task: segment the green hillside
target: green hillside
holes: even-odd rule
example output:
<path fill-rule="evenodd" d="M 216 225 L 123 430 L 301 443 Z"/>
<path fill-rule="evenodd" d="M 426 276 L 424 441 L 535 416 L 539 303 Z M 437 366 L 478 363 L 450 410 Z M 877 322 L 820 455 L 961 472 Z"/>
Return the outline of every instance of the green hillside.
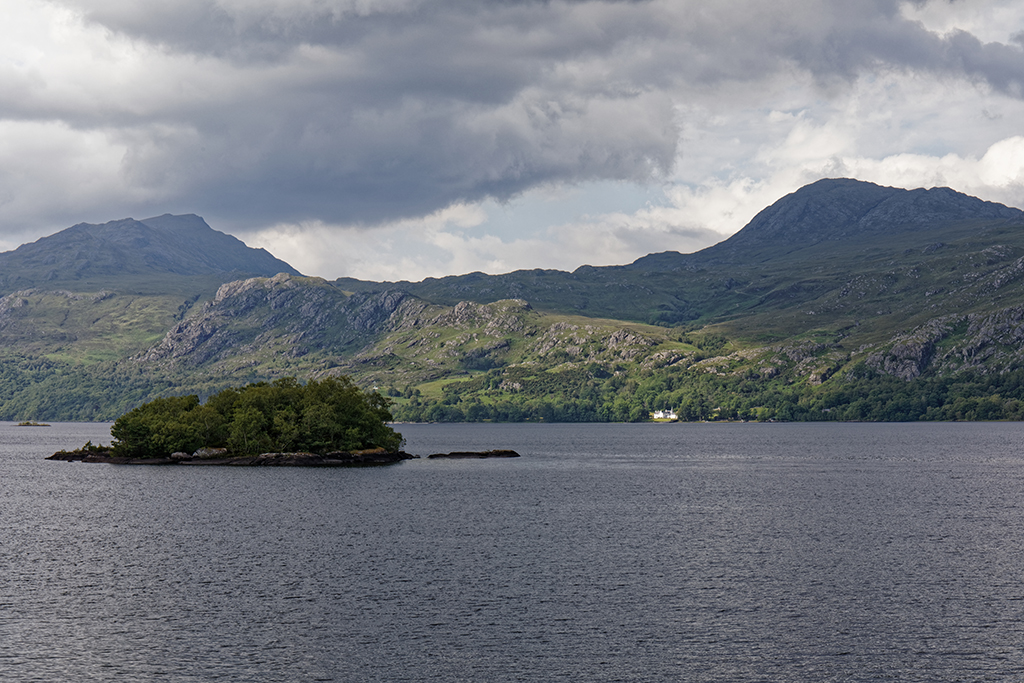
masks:
<path fill-rule="evenodd" d="M 40 280 L 0 298 L 0 419 L 110 419 L 153 397 L 198 393 L 202 398 L 229 386 L 294 376 L 305 380 L 346 374 L 392 398 L 398 420 L 640 420 L 654 410 L 674 408 L 682 419 L 1020 419 L 1024 410 L 1024 212 L 943 189 L 908 191 L 841 179 L 820 181 L 775 202 L 732 238 L 696 254 L 656 253 L 628 265 L 429 279 L 419 283 L 378 283 L 303 277 L 268 254 L 222 239 L 195 216 L 72 228 L 63 251 L 52 244 L 0 255 L 0 282 L 14 282 L 42 259 L 73 263 L 92 231 L 119 248 L 150 228 L 140 254 L 124 251 L 124 267 L 70 270 L 53 287 Z M 192 241 L 234 249 L 213 262 L 189 252 Z"/>

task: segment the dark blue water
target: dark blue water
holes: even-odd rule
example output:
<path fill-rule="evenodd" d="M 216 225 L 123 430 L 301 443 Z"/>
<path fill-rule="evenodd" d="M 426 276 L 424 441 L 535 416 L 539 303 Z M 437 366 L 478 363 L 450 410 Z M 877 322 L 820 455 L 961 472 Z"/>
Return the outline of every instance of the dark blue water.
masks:
<path fill-rule="evenodd" d="M 108 439 L 106 425 L 0 426 L 0 679 L 22 681 L 156 680 L 167 681 L 964 681 L 1024 679 L 1024 424 L 881 425 L 402 425 L 411 453 L 510 446 L 524 455 L 516 460 L 414 461 L 373 469 L 272 469 L 109 466 L 43 461 L 54 450 Z"/>

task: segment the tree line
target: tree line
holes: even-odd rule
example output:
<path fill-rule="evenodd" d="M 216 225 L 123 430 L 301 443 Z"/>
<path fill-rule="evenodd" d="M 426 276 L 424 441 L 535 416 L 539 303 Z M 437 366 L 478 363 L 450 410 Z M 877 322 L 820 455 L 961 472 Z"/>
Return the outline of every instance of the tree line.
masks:
<path fill-rule="evenodd" d="M 469 381 L 448 384 L 440 398 L 424 398 L 413 395 L 393 408 L 396 420 L 415 422 L 537 421 L 554 422 L 623 422 L 647 420 L 654 410 L 673 409 L 681 421 L 749 420 L 806 421 L 933 421 L 1024 420 L 1024 370 L 999 374 L 959 373 L 955 375 L 922 377 L 908 381 L 879 373 L 859 363 L 846 373 L 818 386 L 781 377 L 768 379 L 749 373 L 728 376 L 701 372 L 644 371 L 607 377 L 581 375 L 579 370 L 544 374 L 535 386 L 526 375 L 516 377 L 517 390 L 502 390 L 497 370 Z"/>

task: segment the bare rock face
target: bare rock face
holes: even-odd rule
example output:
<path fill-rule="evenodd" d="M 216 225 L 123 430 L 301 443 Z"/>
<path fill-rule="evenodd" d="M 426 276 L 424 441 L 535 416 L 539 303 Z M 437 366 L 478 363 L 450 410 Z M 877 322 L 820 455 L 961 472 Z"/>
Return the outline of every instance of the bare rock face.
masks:
<path fill-rule="evenodd" d="M 928 371 L 943 374 L 969 370 L 982 374 L 1007 372 L 1019 368 L 1024 362 L 1024 306 L 1014 306 L 982 314 L 952 315 L 936 318 L 907 333 L 896 336 L 887 348 L 872 354 L 866 359 L 867 365 L 877 371 L 907 380 L 916 378 Z M 956 327 L 967 328 L 961 335 L 952 336 Z"/>
<path fill-rule="evenodd" d="M 287 354 L 298 358 L 312 350 L 341 349 L 355 340 L 368 341 L 375 334 L 388 331 L 399 324 L 397 320 L 417 313 L 425 304 L 402 291 L 348 294 L 318 278 L 295 277 L 285 272 L 272 277 L 259 277 L 227 283 L 220 287 L 215 297 L 198 312 L 174 326 L 157 345 L 132 359 L 141 364 L 168 361 L 188 367 L 196 367 L 228 357 L 242 348 L 253 351 L 277 342 L 287 342 Z"/>
<path fill-rule="evenodd" d="M 869 363 L 884 373 L 898 377 L 905 380 L 913 379 L 921 375 L 932 355 L 933 345 L 925 340 L 911 339 L 897 344 L 886 354 L 880 354 L 869 359 Z"/>
<path fill-rule="evenodd" d="M 506 299 L 487 304 L 481 304 L 465 301 L 457 303 L 451 310 L 441 314 L 429 321 L 430 325 L 458 328 L 472 328 L 479 327 L 493 333 L 508 332 L 521 332 L 524 328 L 523 315 L 532 309 L 526 301 L 519 299 Z"/>
<path fill-rule="evenodd" d="M 410 296 L 403 292 L 395 290 L 389 290 L 383 292 L 371 294 L 356 294 L 349 300 L 346 309 L 346 316 L 349 323 L 354 329 L 362 331 L 372 331 L 382 329 L 391 319 L 394 313 L 399 310 Z"/>
<path fill-rule="evenodd" d="M 957 321 L 956 317 L 936 318 L 907 334 L 897 337 L 894 344 L 887 350 L 873 354 L 867 358 L 867 365 L 880 372 L 906 380 L 910 380 L 920 376 L 932 361 L 937 343 L 949 335 Z"/>

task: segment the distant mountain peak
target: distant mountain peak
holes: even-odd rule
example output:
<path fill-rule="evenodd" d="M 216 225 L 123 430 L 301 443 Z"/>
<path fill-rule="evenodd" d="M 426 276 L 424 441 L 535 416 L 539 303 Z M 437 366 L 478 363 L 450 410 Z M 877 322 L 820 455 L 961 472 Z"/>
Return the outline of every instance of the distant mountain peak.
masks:
<path fill-rule="evenodd" d="M 694 254 L 667 252 L 642 257 L 628 267 L 632 269 L 663 271 L 703 267 L 712 262 L 763 258 L 797 250 L 824 242 L 848 242 L 861 239 L 873 239 L 883 234 L 922 232 L 956 223 L 1008 221 L 1024 223 L 1024 211 L 964 194 L 947 187 L 907 190 L 849 178 L 827 178 L 807 185 L 783 197 L 757 214 L 743 229 L 724 241 Z"/>
<path fill-rule="evenodd" d="M 748 246 L 760 243 L 784 241 L 803 246 L 824 241 L 844 240 L 882 231 L 914 231 L 954 222 L 977 220 L 1023 220 L 1024 214 L 1021 210 L 986 201 L 943 187 L 909 190 L 879 185 L 869 182 L 846 178 L 819 180 L 787 195 L 760 212 L 741 230 L 732 237 L 712 249 Z"/>
<path fill-rule="evenodd" d="M 86 280 L 93 281 L 126 276 L 197 276 L 224 275 L 226 279 L 274 275 L 281 272 L 297 275 L 301 274 L 287 263 L 274 257 L 267 250 L 250 248 L 236 238 L 213 229 L 199 216 L 193 214 L 165 215 L 139 220 L 124 218 L 101 224 L 81 223 L 8 252 L 0 254 L 0 291 L 10 291 L 31 286 L 65 284 Z"/>

